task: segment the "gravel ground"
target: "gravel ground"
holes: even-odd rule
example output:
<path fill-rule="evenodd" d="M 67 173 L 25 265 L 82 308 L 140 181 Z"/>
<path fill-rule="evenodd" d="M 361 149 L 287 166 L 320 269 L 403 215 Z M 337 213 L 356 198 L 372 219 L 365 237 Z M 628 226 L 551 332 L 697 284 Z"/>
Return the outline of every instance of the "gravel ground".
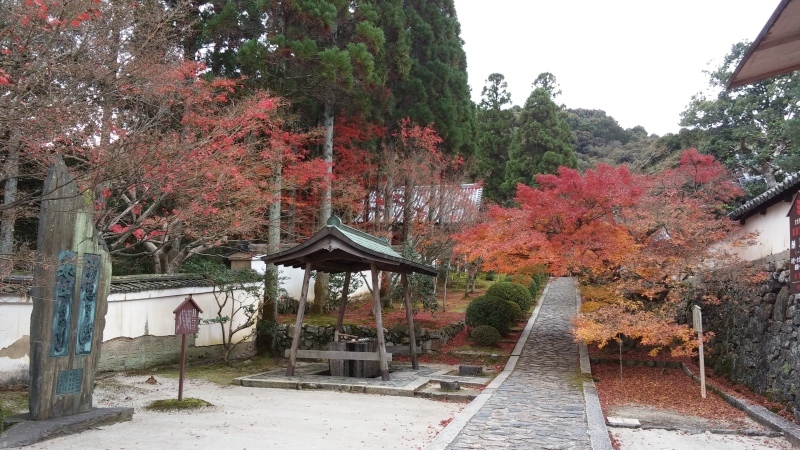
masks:
<path fill-rule="evenodd" d="M 177 398 L 177 379 L 157 378 L 158 384 L 145 384 L 146 376 L 131 377 L 117 376 L 99 384 L 95 391 L 95 407 L 125 406 L 136 408 L 133 420 L 43 442 L 26 448 L 33 449 L 187 449 L 192 448 L 259 449 L 286 448 L 365 449 L 422 449 L 464 405 L 414 398 L 342 393 L 327 391 L 304 391 L 223 386 L 203 381 L 185 380 L 184 396 L 206 400 L 215 406 L 189 412 L 150 412 L 143 407 L 155 399 Z"/>
<path fill-rule="evenodd" d="M 725 435 L 706 433 L 694 434 L 656 429 L 650 430 L 638 430 L 614 428 L 610 432 L 619 443 L 622 450 L 633 449 L 660 450 L 741 450 L 774 449 L 789 450 L 793 448 L 788 442 L 781 438 L 757 437 L 734 435 Z"/>

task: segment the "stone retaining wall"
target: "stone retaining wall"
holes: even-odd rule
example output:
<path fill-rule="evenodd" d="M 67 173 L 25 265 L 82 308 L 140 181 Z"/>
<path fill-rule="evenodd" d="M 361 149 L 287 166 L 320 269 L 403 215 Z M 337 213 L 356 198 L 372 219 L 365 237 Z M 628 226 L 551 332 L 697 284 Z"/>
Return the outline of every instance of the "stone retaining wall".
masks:
<path fill-rule="evenodd" d="M 416 326 L 416 345 L 424 351 L 435 351 L 464 328 L 464 320 L 449 324 L 438 330 L 432 330 Z M 300 350 L 328 350 L 328 342 L 333 342 L 334 326 L 321 326 L 302 324 Z M 408 345 L 409 341 L 407 326 L 405 324 L 384 330 L 387 345 Z M 281 354 L 291 346 L 294 330 L 294 325 L 284 325 L 278 325 L 278 346 Z M 376 338 L 376 329 L 365 326 L 358 326 L 344 325 L 342 331 L 343 333 L 357 336 L 361 338 Z"/>
<path fill-rule="evenodd" d="M 102 343 L 101 357 L 98 366 L 98 371 L 115 371 L 138 370 L 159 366 L 178 363 L 181 349 L 181 336 L 143 336 L 135 338 L 120 337 Z M 187 348 L 186 359 L 188 363 L 204 361 L 215 361 L 222 360 L 224 353 L 223 345 L 195 346 L 195 335 L 189 334 L 187 338 Z M 253 341 L 246 341 L 237 344 L 232 354 L 232 358 L 241 358 L 255 355 L 255 346 Z"/>
<path fill-rule="evenodd" d="M 800 295 L 790 295 L 787 283 L 789 278 L 788 261 L 782 260 L 755 265 L 752 269 L 762 281 L 748 285 L 730 277 L 728 282 L 711 283 L 706 289 L 712 289 L 719 298 L 729 297 L 718 305 L 703 305 L 704 330 L 716 333 L 708 344 L 707 362 L 716 374 L 727 376 L 733 381 L 747 386 L 770 399 L 789 404 L 795 417 L 800 419 L 800 356 L 800 345 L 798 341 L 798 327 L 800 323 Z"/>

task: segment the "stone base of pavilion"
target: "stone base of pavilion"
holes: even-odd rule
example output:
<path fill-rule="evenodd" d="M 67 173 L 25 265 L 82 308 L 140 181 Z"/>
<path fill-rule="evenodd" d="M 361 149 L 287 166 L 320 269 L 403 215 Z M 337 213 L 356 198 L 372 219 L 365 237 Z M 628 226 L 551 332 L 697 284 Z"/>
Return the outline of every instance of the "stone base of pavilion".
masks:
<path fill-rule="evenodd" d="M 391 380 L 385 381 L 379 376 L 375 378 L 329 377 L 329 363 L 299 363 L 293 376 L 286 376 L 284 368 L 268 372 L 236 378 L 235 383 L 245 387 L 276 388 L 298 390 L 324 390 L 357 393 L 427 398 L 451 401 L 470 402 L 479 394 L 481 389 L 491 381 L 491 377 L 471 377 L 452 375 L 453 372 L 458 372 L 458 367 L 430 367 L 422 366 L 414 370 L 411 365 L 393 364 L 391 368 Z M 458 381 L 462 389 L 458 391 L 442 391 L 439 387 L 441 381 Z"/>
<path fill-rule="evenodd" d="M 94 427 L 132 420 L 134 408 L 120 407 L 118 408 L 95 408 L 88 412 L 44 420 L 34 421 L 28 419 L 28 414 L 8 417 L 4 419 L 16 424 L 5 431 L 0 439 L 0 448 L 14 448 L 31 445 L 55 437 L 79 433 Z"/>

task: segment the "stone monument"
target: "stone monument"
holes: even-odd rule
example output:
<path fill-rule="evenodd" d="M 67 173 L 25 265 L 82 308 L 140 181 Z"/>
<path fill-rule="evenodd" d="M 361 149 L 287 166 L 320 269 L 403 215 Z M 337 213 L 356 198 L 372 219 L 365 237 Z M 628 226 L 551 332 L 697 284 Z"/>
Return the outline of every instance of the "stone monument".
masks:
<path fill-rule="evenodd" d="M 99 360 L 110 286 L 111 266 L 108 252 L 92 221 L 94 206 L 93 196 L 80 193 L 74 179 L 69 173 L 62 159 L 58 157 L 49 170 L 44 186 L 37 241 L 38 260 L 35 269 L 31 293 L 33 300 L 30 339 L 30 418 L 37 421 L 83 413 L 91 410 L 95 373 Z"/>

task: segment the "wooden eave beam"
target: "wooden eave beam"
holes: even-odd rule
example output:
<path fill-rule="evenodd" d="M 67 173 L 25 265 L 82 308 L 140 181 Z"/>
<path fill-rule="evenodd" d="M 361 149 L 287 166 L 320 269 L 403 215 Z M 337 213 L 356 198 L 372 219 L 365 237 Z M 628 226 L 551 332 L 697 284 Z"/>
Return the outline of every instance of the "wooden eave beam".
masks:
<path fill-rule="evenodd" d="M 800 41 L 800 30 L 794 30 L 791 32 L 787 33 L 780 36 L 776 36 L 768 40 L 765 40 L 760 43 L 755 51 L 765 50 L 779 46 L 794 43 Z"/>

